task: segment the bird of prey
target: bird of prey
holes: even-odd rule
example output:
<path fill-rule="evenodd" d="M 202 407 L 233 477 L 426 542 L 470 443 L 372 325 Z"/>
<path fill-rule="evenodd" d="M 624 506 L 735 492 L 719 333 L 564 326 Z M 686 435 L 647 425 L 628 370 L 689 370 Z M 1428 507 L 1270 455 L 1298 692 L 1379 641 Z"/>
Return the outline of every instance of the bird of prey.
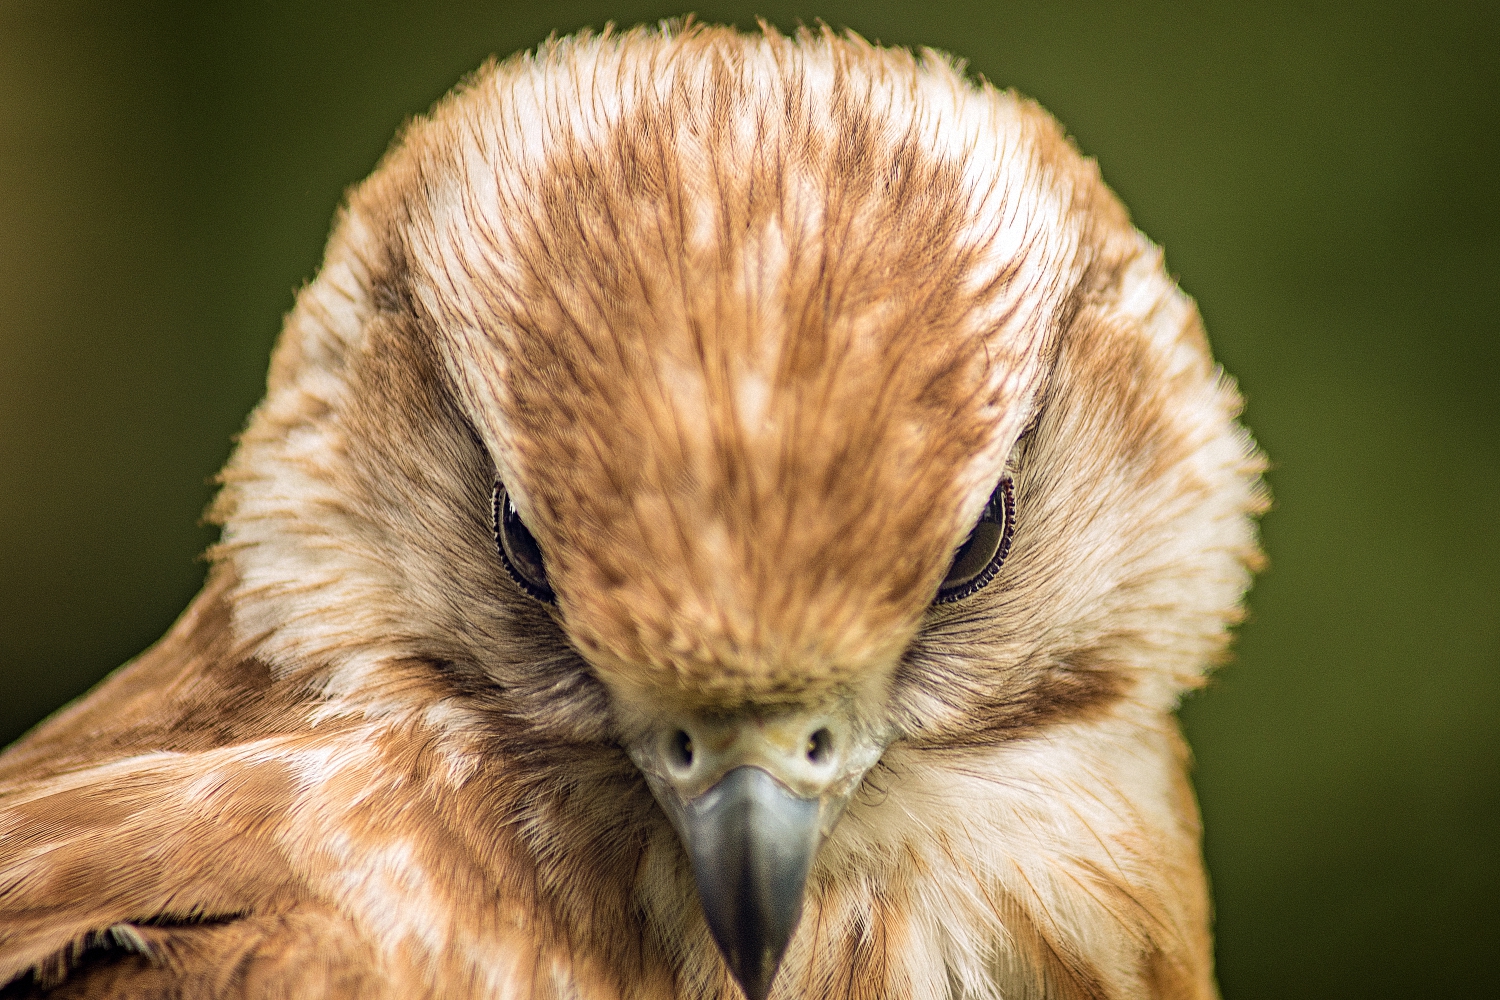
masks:
<path fill-rule="evenodd" d="M 1262 458 L 1237 420 L 1238 393 L 1212 361 L 1197 312 L 1097 173 L 1038 106 L 969 78 L 946 56 L 878 47 L 851 35 L 674 25 L 561 39 L 479 71 L 404 134 L 339 215 L 319 276 L 300 292 L 211 514 L 223 530 L 205 588 L 162 640 L 0 757 L 0 977 L 11 997 L 647 998 L 1208 998 L 1216 995 L 1199 821 L 1174 707 L 1223 654 L 1256 561 Z"/>

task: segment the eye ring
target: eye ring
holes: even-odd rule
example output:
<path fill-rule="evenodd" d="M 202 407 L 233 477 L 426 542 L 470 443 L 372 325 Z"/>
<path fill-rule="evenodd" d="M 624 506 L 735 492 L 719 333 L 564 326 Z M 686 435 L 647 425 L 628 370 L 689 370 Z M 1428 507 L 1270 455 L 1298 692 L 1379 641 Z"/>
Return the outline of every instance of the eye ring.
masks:
<path fill-rule="evenodd" d="M 547 603 L 554 603 L 555 597 L 547 578 L 544 559 L 539 544 L 522 520 L 519 511 L 502 483 L 496 480 L 492 496 L 492 527 L 497 550 L 508 573 L 522 589 L 535 599 Z"/>
<path fill-rule="evenodd" d="M 942 604 L 959 600 L 971 595 L 989 583 L 998 572 L 1009 551 L 1014 528 L 1014 492 L 1011 478 L 1007 476 L 1000 480 L 975 526 L 956 552 L 947 574 L 939 587 L 933 603 Z"/>

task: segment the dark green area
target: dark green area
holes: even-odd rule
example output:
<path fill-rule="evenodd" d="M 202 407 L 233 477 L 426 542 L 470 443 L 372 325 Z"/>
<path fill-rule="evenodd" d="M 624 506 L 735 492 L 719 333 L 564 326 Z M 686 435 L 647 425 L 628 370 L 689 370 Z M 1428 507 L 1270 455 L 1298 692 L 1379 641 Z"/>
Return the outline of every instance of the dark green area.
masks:
<path fill-rule="evenodd" d="M 1202 305 L 1219 357 L 1248 394 L 1247 420 L 1273 459 L 1276 506 L 1263 525 L 1272 566 L 1257 585 L 1236 660 L 1184 712 L 1198 758 L 1225 997 L 1500 997 L 1500 330 L 1500 78 L 1497 9 L 1476 3 L 1122 5 L 940 1 L 904 6 L 867 2 L 699 6 L 702 17 L 753 26 L 757 11 L 784 28 L 819 17 L 888 43 L 934 45 L 966 56 L 975 72 L 1036 97 L 1070 127 Z M 267 353 L 296 287 L 313 275 L 340 191 L 367 174 L 396 129 L 483 60 L 583 26 L 654 20 L 677 9 L 631 2 L 516 7 L 480 3 L 394 4 L 21 4 L 0 0 L 0 680 L 0 742 L 8 740 L 158 637 L 198 587 L 209 530 L 196 525 L 232 436 L 261 392 Z"/>

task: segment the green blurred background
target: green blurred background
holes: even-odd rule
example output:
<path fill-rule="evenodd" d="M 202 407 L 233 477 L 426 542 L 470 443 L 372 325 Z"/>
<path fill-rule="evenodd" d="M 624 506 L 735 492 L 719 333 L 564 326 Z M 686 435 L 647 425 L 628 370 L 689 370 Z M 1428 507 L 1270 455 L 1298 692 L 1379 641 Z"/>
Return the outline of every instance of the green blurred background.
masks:
<path fill-rule="evenodd" d="M 757 13 L 785 28 L 820 18 L 887 43 L 934 46 L 966 56 L 975 72 L 1037 98 L 1067 124 L 1201 305 L 1219 357 L 1248 394 L 1247 420 L 1274 460 L 1275 507 L 1263 524 L 1272 566 L 1257 584 L 1236 659 L 1183 712 L 1195 749 L 1217 907 L 1220 974 L 1225 997 L 1500 997 L 1500 330 L 1499 32 L 1495 4 L 1214 3 L 1189 5 L 810 2 L 698 5 L 702 19 L 752 26 Z M 583 26 L 656 20 L 682 8 L 649 3 L 479 4 L 22 4 L 0 0 L 0 691 L 0 743 L 8 741 L 158 637 L 201 583 L 208 483 L 262 389 L 267 353 L 296 288 L 314 274 L 341 191 L 368 173 L 397 128 L 483 60 Z"/>

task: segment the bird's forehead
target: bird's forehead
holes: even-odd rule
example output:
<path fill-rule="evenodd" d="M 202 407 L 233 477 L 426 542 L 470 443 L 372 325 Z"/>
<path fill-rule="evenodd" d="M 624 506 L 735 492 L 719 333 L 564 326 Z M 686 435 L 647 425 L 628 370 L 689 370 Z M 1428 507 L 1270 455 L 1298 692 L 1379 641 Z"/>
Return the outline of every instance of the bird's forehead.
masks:
<path fill-rule="evenodd" d="M 863 98 L 850 97 L 847 78 L 762 79 L 742 66 L 737 74 L 699 75 L 694 96 L 658 83 L 634 91 L 617 66 L 610 78 L 632 97 L 582 109 L 564 74 L 519 99 L 516 82 L 484 92 L 435 198 L 419 250 L 429 282 L 420 293 L 445 327 L 449 369 L 540 542 L 572 636 L 600 667 L 646 683 L 670 682 L 714 698 L 789 695 L 892 660 L 909 637 L 956 543 L 985 500 L 1029 411 L 1075 245 L 1058 198 L 1042 183 L 1025 116 L 994 92 L 927 106 L 919 89 L 862 79 Z"/>

